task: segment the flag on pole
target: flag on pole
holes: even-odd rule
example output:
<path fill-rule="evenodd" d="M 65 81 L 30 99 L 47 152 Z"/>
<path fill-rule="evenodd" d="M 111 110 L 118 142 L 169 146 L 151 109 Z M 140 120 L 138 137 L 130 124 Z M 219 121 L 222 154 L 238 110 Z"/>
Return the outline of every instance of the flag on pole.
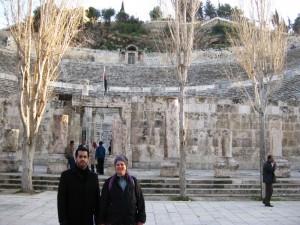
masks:
<path fill-rule="evenodd" d="M 105 66 L 104 65 L 103 79 L 103 83 L 105 92 L 107 92 L 107 75 L 105 70 Z"/>

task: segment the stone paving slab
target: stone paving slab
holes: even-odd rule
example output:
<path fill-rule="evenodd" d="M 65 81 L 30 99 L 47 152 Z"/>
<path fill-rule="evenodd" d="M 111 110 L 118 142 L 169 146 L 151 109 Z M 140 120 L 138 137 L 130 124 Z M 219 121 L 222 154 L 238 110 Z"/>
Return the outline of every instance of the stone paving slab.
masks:
<path fill-rule="evenodd" d="M 273 202 L 274 208 L 266 207 L 259 202 L 249 201 L 193 201 L 187 202 L 165 201 L 146 201 L 147 225 L 238 225 L 244 225 L 248 224 L 253 225 L 300 225 L 300 201 L 287 201 Z M 47 191 L 36 195 L 16 194 L 0 194 L 0 225 L 58 225 L 56 201 L 57 192 L 53 191 Z"/>

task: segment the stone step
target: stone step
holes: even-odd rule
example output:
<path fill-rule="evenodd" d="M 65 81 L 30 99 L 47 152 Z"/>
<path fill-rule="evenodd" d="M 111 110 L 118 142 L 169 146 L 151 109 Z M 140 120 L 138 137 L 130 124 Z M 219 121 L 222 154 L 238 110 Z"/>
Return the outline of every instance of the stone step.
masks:
<path fill-rule="evenodd" d="M 204 181 L 195 183 L 196 182 L 188 183 L 186 188 L 191 189 L 230 189 L 237 188 L 244 189 L 259 188 L 260 186 L 258 182 L 254 184 L 235 184 L 231 182 L 229 183 L 225 183 L 225 184 L 217 182 L 218 183 L 205 182 L 205 179 Z M 145 187 L 152 188 L 179 188 L 179 183 L 177 182 L 159 181 L 149 183 L 149 181 L 145 182 L 143 181 L 145 180 L 140 180 L 140 183 L 143 188 Z M 33 184 L 36 185 L 57 185 L 58 187 L 59 182 L 59 178 L 54 179 L 50 177 L 50 179 L 45 179 L 45 176 L 44 179 L 33 179 Z M 294 188 L 298 188 L 300 191 L 300 183 L 285 183 L 281 182 L 283 183 L 276 183 L 274 184 L 274 188 L 289 189 Z M 0 184 L 21 184 L 21 180 L 17 178 L 9 179 L 5 178 L 0 180 Z M 100 180 L 99 183 L 102 188 L 104 181 L 104 180 Z"/>
<path fill-rule="evenodd" d="M 212 197 L 216 196 L 223 197 L 240 197 L 260 196 L 260 184 L 258 179 L 244 179 L 214 178 L 206 178 L 204 179 L 187 179 L 187 196 L 192 197 Z M 177 196 L 179 193 L 179 178 L 138 178 L 145 196 L 149 196 L 151 198 L 157 198 L 171 196 Z M 283 179 L 277 179 L 278 182 L 274 184 L 274 196 L 296 198 L 300 198 L 300 180 Z M 58 187 L 60 175 L 33 175 L 33 185 L 36 190 L 47 190 L 56 191 Z M 20 189 L 21 185 L 21 174 L 2 174 L 0 176 L 0 190 L 15 189 Z M 99 176 L 99 185 L 102 186 L 107 177 L 108 176 Z"/>

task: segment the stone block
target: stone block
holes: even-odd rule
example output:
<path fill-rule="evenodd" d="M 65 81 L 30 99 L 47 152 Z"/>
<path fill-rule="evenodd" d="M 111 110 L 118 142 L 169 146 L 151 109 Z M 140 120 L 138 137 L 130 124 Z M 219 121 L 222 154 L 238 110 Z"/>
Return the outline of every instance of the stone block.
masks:
<path fill-rule="evenodd" d="M 251 106 L 239 105 L 238 107 L 239 111 L 239 114 L 250 114 Z"/>
<path fill-rule="evenodd" d="M 163 177 L 179 177 L 179 167 L 180 163 L 179 162 L 179 158 L 164 158 L 161 164 L 160 176 Z"/>
<path fill-rule="evenodd" d="M 20 159 L 19 161 L 16 157 L 4 158 L 1 157 L 0 160 L 0 172 L 18 172 L 20 163 Z"/>
<path fill-rule="evenodd" d="M 275 173 L 276 177 L 283 178 L 289 178 L 290 176 L 290 165 L 288 161 L 289 160 L 282 159 L 278 159 L 278 157 L 275 158 L 277 158 L 276 161 L 277 169 L 276 167 Z"/>
<path fill-rule="evenodd" d="M 2 145 L 3 152 L 16 152 L 18 150 L 18 146 L 19 130 L 17 129 L 5 129 L 4 132 L 4 136 L 3 140 Z"/>
<path fill-rule="evenodd" d="M 218 178 L 227 178 L 236 177 L 237 175 L 237 173 L 236 172 L 239 167 L 239 164 L 231 157 L 219 157 L 215 165 L 214 166 L 214 176 Z"/>
<path fill-rule="evenodd" d="M 47 173 L 52 174 L 59 174 L 65 170 L 69 169 L 67 167 L 68 160 L 65 158 L 64 154 L 52 154 L 48 156 L 50 157 L 49 158 L 47 164 Z"/>

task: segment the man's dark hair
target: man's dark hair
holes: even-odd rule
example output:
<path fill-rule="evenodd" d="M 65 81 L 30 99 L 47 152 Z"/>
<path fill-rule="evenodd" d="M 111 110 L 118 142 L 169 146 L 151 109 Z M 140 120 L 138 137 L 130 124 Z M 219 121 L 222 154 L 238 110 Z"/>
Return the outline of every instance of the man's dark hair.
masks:
<path fill-rule="evenodd" d="M 70 144 L 74 144 L 74 141 L 72 140 L 71 139 Z"/>
<path fill-rule="evenodd" d="M 267 159 L 269 159 L 267 160 L 271 159 L 272 156 L 273 158 L 273 155 L 268 155 Z"/>
<path fill-rule="evenodd" d="M 100 140 L 99 145 L 102 145 L 104 143 L 101 141 Z"/>
<path fill-rule="evenodd" d="M 78 151 L 86 151 L 89 158 L 89 150 L 87 146 L 85 145 L 79 145 L 75 153 L 75 155 L 76 159 L 78 155 Z"/>

